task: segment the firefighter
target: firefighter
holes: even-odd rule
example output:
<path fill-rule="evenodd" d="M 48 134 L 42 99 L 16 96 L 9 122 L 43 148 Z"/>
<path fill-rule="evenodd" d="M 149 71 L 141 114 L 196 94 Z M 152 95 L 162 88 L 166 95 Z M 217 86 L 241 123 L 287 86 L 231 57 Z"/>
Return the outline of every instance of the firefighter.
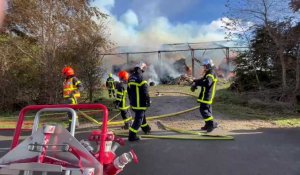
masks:
<path fill-rule="evenodd" d="M 115 97 L 115 81 L 113 77 L 112 78 L 112 73 L 109 73 L 109 76 L 106 81 L 106 87 L 108 88 L 109 98 L 113 97 L 111 96 Z"/>
<path fill-rule="evenodd" d="M 63 83 L 63 97 L 65 101 L 66 104 L 78 104 L 78 98 L 80 98 L 80 91 L 84 90 L 83 89 L 83 86 L 81 82 L 75 75 L 74 70 L 70 67 L 68 66 L 63 68 L 62 73 L 65 78 L 64 82 Z M 68 113 L 69 123 L 68 129 L 70 132 L 72 120 L 72 116 L 71 113 Z M 77 127 L 79 124 L 77 119 L 77 121 Z"/>
<path fill-rule="evenodd" d="M 121 128 L 125 129 L 129 129 L 130 125 L 131 127 L 131 122 L 132 118 L 131 114 L 129 110 L 130 106 L 127 99 L 127 83 L 129 76 L 128 72 L 124 71 L 120 71 L 118 74 L 118 76 L 120 80 L 120 82 L 116 83 L 116 91 L 117 89 L 116 97 L 117 95 L 115 103 L 116 107 L 120 110 L 121 116 L 124 122 L 124 126 Z"/>
<path fill-rule="evenodd" d="M 146 69 L 146 64 L 141 62 L 135 66 L 133 72 L 129 78 L 128 82 L 128 86 L 127 89 L 131 107 L 135 114 L 134 122 L 133 123 L 129 129 L 129 133 L 128 140 L 131 141 L 138 141 L 140 137 L 137 137 L 137 133 L 140 126 L 141 128 L 145 134 L 146 134 L 150 133 L 151 129 L 151 128 L 147 123 L 145 113 L 148 107 L 150 107 L 150 98 L 148 90 L 148 86 L 147 82 L 143 78 L 143 74 L 145 67 Z"/>
<path fill-rule="evenodd" d="M 201 89 L 197 102 L 200 103 L 200 112 L 205 122 L 205 125 L 200 129 L 209 132 L 213 131 L 217 126 L 217 124 L 214 120 L 212 113 L 212 105 L 215 94 L 216 89 L 217 79 L 216 75 L 213 69 L 214 67 L 213 61 L 210 59 L 204 59 L 203 63 L 204 71 L 204 75 L 202 78 L 194 80 L 192 85 L 191 87 L 191 91 L 193 92 L 197 89 L 197 85 L 201 87 Z"/>

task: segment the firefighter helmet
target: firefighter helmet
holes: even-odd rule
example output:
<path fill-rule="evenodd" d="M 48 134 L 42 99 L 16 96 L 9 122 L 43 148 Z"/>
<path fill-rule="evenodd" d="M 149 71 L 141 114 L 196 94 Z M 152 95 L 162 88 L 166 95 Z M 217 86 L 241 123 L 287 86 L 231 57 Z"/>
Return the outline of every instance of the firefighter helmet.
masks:
<path fill-rule="evenodd" d="M 120 80 L 126 80 L 127 81 L 129 76 L 128 72 L 124 71 L 120 71 L 118 74 Z"/>
<path fill-rule="evenodd" d="M 67 66 L 63 68 L 62 73 L 63 75 L 70 76 L 75 74 L 73 69 L 69 66 Z"/>
<path fill-rule="evenodd" d="M 137 63 L 135 67 L 137 67 L 141 69 L 142 70 L 144 70 L 145 69 L 147 65 L 143 62 L 139 62 L 138 65 Z"/>
<path fill-rule="evenodd" d="M 205 58 L 202 65 L 206 67 L 208 69 L 212 69 L 214 65 L 213 61 L 211 60 L 213 59 Z"/>
<path fill-rule="evenodd" d="M 108 76 L 111 77 L 112 77 L 112 73 L 109 73 Z"/>

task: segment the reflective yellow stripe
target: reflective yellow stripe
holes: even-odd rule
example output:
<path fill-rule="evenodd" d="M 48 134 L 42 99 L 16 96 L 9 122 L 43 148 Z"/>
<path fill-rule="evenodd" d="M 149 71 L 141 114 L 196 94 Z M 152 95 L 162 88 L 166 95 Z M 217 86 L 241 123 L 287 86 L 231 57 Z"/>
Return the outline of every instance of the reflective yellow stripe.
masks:
<path fill-rule="evenodd" d="M 140 106 L 140 100 L 139 89 L 137 85 L 136 88 L 136 97 L 137 103 L 136 104 L 137 106 L 135 107 L 139 108 Z"/>
<path fill-rule="evenodd" d="M 118 96 L 119 95 L 123 95 L 123 93 L 119 91 L 117 91 Z"/>
<path fill-rule="evenodd" d="M 131 86 L 129 85 L 141 86 L 148 83 L 146 82 L 148 81 L 143 80 L 145 81 L 143 81 L 140 83 L 133 82 L 129 82 L 128 85 Z"/>
<path fill-rule="evenodd" d="M 73 104 L 77 104 L 76 100 L 74 98 L 70 99 L 72 100 L 71 103 Z"/>
<path fill-rule="evenodd" d="M 215 95 L 216 89 L 217 80 L 216 78 L 213 86 L 213 87 L 211 101 L 212 101 Z"/>
<path fill-rule="evenodd" d="M 127 90 L 125 90 L 123 91 L 122 104 L 122 109 L 128 109 L 129 107 L 130 106 L 126 106 L 126 98 Z"/>
<path fill-rule="evenodd" d="M 68 79 L 70 80 L 66 80 L 64 81 L 63 96 L 65 98 L 69 98 L 71 93 L 71 92 L 75 92 L 75 94 L 73 94 L 73 96 L 79 98 L 80 96 L 79 90 L 78 92 L 77 90 L 78 88 L 77 87 L 73 85 L 73 78 Z M 76 85 L 81 82 L 79 80 L 78 82 L 77 80 Z"/>
<path fill-rule="evenodd" d="M 133 106 L 130 108 L 137 110 L 146 110 L 148 108 L 146 107 L 133 107 Z"/>
<path fill-rule="evenodd" d="M 211 101 L 207 101 L 198 99 L 197 102 L 202 103 L 208 104 L 212 104 L 212 99 Z"/>
<path fill-rule="evenodd" d="M 207 74 L 206 77 L 211 77 L 213 81 L 217 81 L 217 77 L 216 79 L 212 74 Z"/>
<path fill-rule="evenodd" d="M 132 107 L 132 109 L 142 110 L 146 110 L 148 108 L 144 107 L 140 107 L 140 99 L 139 90 L 139 86 L 141 86 L 148 83 L 146 82 L 148 81 L 143 80 L 145 81 L 140 82 L 142 83 L 130 82 L 129 81 L 128 86 L 132 86 L 130 85 L 136 86 L 136 98 L 137 102 L 136 100 L 137 104 L 136 104 L 137 106 L 136 107 Z"/>
<path fill-rule="evenodd" d="M 129 130 L 135 133 L 138 133 L 138 130 L 136 130 L 131 127 L 130 126 Z"/>
<path fill-rule="evenodd" d="M 203 87 L 203 92 L 201 101 L 202 100 L 203 100 L 205 96 L 205 93 L 206 89 L 207 88 Z"/>
<path fill-rule="evenodd" d="M 110 80 L 106 82 L 110 83 L 111 86 L 110 89 L 115 89 L 114 85 L 114 81 L 112 80 Z"/>
<path fill-rule="evenodd" d="M 132 120 L 132 117 L 130 117 L 126 119 L 125 118 L 124 122 L 127 122 Z"/>
<path fill-rule="evenodd" d="M 116 98 L 117 101 L 122 101 L 122 99 L 120 98 Z"/>
<path fill-rule="evenodd" d="M 75 83 L 75 87 L 76 86 L 81 83 L 79 80 Z"/>
<path fill-rule="evenodd" d="M 121 107 L 118 109 L 122 110 L 126 110 L 130 108 L 130 106 L 125 106 L 127 107 Z"/>
<path fill-rule="evenodd" d="M 64 91 L 75 90 L 78 88 L 65 88 Z"/>
<path fill-rule="evenodd" d="M 206 121 L 212 121 L 213 119 L 213 117 L 211 116 L 203 120 Z"/>
<path fill-rule="evenodd" d="M 145 127 L 149 125 L 147 123 L 142 125 L 141 126 L 141 127 Z"/>
<path fill-rule="evenodd" d="M 215 94 L 217 81 L 217 78 L 213 78 L 215 77 L 211 74 L 207 74 L 206 77 L 208 77 L 212 78 L 213 82 L 212 93 L 210 100 L 206 101 L 208 100 L 204 100 L 206 88 L 204 86 L 203 89 L 204 87 L 203 94 L 203 95 L 201 99 L 197 99 L 197 102 L 208 104 L 212 104 Z"/>

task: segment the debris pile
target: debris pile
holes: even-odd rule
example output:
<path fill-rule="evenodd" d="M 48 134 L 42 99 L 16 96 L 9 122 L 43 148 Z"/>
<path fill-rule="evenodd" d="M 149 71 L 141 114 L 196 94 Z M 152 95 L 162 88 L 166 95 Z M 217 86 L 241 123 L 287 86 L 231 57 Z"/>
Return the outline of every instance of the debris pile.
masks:
<path fill-rule="evenodd" d="M 176 78 L 175 78 L 168 76 L 166 76 L 160 79 L 161 80 L 161 84 L 174 85 L 191 85 L 193 81 L 193 77 L 186 74 L 184 74 L 180 76 Z"/>
<path fill-rule="evenodd" d="M 187 85 L 188 86 L 192 84 L 193 82 L 193 77 L 191 75 L 183 74 L 185 75 L 181 75 L 178 80 L 177 83 L 179 85 Z"/>

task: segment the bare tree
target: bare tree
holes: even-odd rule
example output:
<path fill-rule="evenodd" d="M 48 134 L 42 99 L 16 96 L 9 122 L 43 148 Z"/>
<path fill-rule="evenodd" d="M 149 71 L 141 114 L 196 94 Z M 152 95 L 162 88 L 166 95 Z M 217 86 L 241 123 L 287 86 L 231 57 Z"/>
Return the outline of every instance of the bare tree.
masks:
<path fill-rule="evenodd" d="M 287 79 L 286 70 L 287 70 L 284 53 L 285 49 L 288 39 L 284 34 L 284 32 L 287 27 L 291 27 L 292 18 L 292 14 L 289 8 L 287 0 L 256 0 L 232 1 L 228 0 L 227 4 L 228 12 L 227 14 L 229 23 L 226 24 L 229 26 L 233 26 L 230 35 L 236 28 L 246 28 L 244 31 L 248 34 L 245 36 L 251 36 L 251 32 L 259 27 L 263 26 L 276 45 L 277 54 L 280 60 L 281 65 L 282 87 L 284 95 L 288 89 L 287 83 Z M 278 28 L 278 24 L 281 24 L 281 28 Z"/>
<path fill-rule="evenodd" d="M 296 11 L 300 10 L 300 0 L 291 0 L 290 3 L 291 8 L 296 12 Z"/>

